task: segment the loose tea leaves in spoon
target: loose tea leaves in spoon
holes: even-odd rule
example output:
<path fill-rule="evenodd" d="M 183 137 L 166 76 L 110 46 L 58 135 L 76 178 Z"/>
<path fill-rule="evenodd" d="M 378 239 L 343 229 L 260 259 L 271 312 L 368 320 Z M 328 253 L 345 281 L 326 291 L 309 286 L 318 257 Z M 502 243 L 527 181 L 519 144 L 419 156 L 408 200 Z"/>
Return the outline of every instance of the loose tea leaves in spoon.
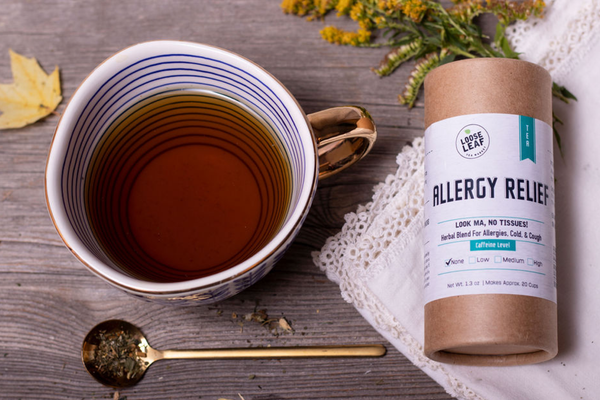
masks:
<path fill-rule="evenodd" d="M 94 366 L 100 374 L 108 378 L 122 378 L 131 379 L 145 370 L 146 363 L 139 356 L 145 356 L 145 352 L 142 351 L 144 345 L 140 339 L 126 331 L 122 330 L 108 332 L 104 330 L 97 333 L 96 338 L 99 344 L 95 351 Z"/>

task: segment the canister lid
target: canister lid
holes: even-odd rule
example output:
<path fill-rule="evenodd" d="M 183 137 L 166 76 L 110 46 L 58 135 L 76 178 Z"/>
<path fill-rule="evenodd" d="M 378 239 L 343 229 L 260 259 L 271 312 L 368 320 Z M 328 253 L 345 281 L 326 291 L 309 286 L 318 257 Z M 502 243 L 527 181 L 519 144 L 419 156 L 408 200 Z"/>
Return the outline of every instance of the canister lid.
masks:
<path fill-rule="evenodd" d="M 457 61 L 442 65 L 429 73 L 425 80 L 425 127 L 444 119 L 462 115 L 482 113 L 501 113 L 530 116 L 552 125 L 552 80 L 550 74 L 543 68 L 535 64 L 519 60 L 499 58 L 479 58 Z"/>

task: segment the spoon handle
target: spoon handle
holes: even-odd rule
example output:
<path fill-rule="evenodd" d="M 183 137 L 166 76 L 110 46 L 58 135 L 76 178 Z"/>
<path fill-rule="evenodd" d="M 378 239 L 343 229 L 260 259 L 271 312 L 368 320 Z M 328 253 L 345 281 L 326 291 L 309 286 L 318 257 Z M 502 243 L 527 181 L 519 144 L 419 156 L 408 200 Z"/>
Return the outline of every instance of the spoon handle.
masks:
<path fill-rule="evenodd" d="M 386 352 L 386 348 L 382 345 L 347 345 L 345 346 L 323 346 L 289 347 L 239 348 L 227 349 L 180 350 L 168 350 L 160 351 L 157 358 L 168 359 L 262 359 L 309 357 L 376 357 L 383 356 Z"/>

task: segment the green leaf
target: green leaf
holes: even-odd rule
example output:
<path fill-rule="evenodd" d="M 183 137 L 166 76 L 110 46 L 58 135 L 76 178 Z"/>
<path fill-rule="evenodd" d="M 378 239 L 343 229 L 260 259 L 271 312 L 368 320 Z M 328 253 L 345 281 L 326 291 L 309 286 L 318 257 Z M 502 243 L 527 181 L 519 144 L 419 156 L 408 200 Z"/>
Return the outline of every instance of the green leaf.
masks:
<path fill-rule="evenodd" d="M 575 95 L 574 95 L 563 86 L 561 86 L 553 82 L 552 91 L 553 96 L 568 104 L 569 104 L 571 99 L 577 101 L 577 99 Z"/>
<path fill-rule="evenodd" d="M 505 27 L 502 23 L 498 22 L 496 26 L 496 30 L 494 38 L 494 42 L 497 43 L 498 43 L 502 40 L 501 39 L 505 37 Z"/>
<path fill-rule="evenodd" d="M 392 47 L 399 47 L 403 45 L 408 44 L 415 41 L 417 37 L 411 35 L 407 35 L 397 40 L 391 40 L 385 45 Z"/>
<path fill-rule="evenodd" d="M 518 59 L 520 54 L 516 52 L 511 48 L 510 44 L 506 38 L 507 37 L 503 37 L 500 42 L 500 46 L 502 50 L 507 58 Z"/>
<path fill-rule="evenodd" d="M 435 46 L 439 48 L 443 47 L 443 44 L 441 39 L 436 37 L 428 37 L 427 39 L 427 43 L 428 43 Z"/>
<path fill-rule="evenodd" d="M 448 37 L 448 41 L 452 46 L 457 48 L 465 52 L 468 52 L 468 48 L 467 45 L 454 36 L 453 35 L 449 35 Z"/>
<path fill-rule="evenodd" d="M 562 85 L 561 90 L 564 96 L 568 98 L 573 100 L 578 101 L 578 100 L 574 94 L 573 94 L 569 91 L 563 86 Z"/>
<path fill-rule="evenodd" d="M 439 63 L 439 66 L 443 65 L 447 63 L 449 63 L 455 60 L 456 56 L 456 54 L 449 54 L 441 59 Z"/>
<path fill-rule="evenodd" d="M 498 51 L 488 44 L 482 44 L 483 51 L 491 54 L 495 57 L 502 57 L 504 56 L 503 53 L 502 53 Z"/>
<path fill-rule="evenodd" d="M 506 26 L 499 21 L 496 26 L 496 30 L 494 38 L 494 42 L 497 48 L 503 51 L 503 56 L 507 58 L 518 59 L 519 57 L 519 53 L 515 52 L 511 47 L 509 42 L 505 36 Z"/>

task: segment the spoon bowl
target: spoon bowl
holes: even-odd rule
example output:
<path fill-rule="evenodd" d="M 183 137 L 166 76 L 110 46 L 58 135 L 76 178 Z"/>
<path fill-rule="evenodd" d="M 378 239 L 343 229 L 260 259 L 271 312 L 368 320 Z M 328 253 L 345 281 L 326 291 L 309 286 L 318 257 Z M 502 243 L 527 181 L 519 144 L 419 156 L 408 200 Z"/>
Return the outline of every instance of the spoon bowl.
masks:
<path fill-rule="evenodd" d="M 382 345 L 307 346 L 303 347 L 273 347 L 251 348 L 211 349 L 183 350 L 158 350 L 151 347 L 140 329 L 134 325 L 122 320 L 109 320 L 99 324 L 92 328 L 83 341 L 82 350 L 82 359 L 85 367 L 92 377 L 104 385 L 116 388 L 121 388 L 135 385 L 141 379 L 150 365 L 156 361 L 163 359 L 263 359 L 327 357 L 376 357 L 383 356 L 386 352 L 386 348 Z"/>
<path fill-rule="evenodd" d="M 136 384 L 143 376 L 149 365 L 155 361 L 154 359 L 150 360 L 148 356 L 148 351 L 149 345 L 141 330 L 134 325 L 122 320 L 109 320 L 101 323 L 92 328 L 83 341 L 82 350 L 82 360 L 87 371 L 99 382 L 107 386 L 118 388 L 131 386 Z M 139 370 L 134 376 L 125 374 L 120 375 L 109 370 L 102 368 L 99 351 L 107 335 L 129 335 L 137 347 L 135 355 L 137 360 L 142 361 L 137 363 Z"/>

